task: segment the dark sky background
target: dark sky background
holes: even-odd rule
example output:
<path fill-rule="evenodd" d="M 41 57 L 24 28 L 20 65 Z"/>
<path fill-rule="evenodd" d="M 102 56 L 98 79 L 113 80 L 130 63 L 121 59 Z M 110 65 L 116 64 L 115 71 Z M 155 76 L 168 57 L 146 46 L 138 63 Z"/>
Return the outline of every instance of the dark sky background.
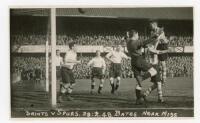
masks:
<path fill-rule="evenodd" d="M 56 14 L 57 12 L 57 16 L 86 16 L 97 17 L 122 18 L 138 18 L 142 19 L 146 18 L 157 19 L 166 19 L 185 20 L 193 20 L 193 8 L 191 7 L 172 7 L 152 8 L 143 8 L 139 7 L 141 8 L 80 8 L 82 9 L 74 8 L 58 8 Z M 28 8 L 30 9 L 25 9 L 19 8 L 21 9 L 11 9 L 11 15 L 24 15 L 43 16 L 47 16 L 49 12 L 49 9 L 44 9 L 40 8 L 34 9 Z"/>
<path fill-rule="evenodd" d="M 85 8 L 81 9 L 82 11 L 80 12 L 80 9 L 57 9 L 57 15 L 63 16 L 64 15 L 80 15 L 99 16 L 105 16 L 118 17 L 137 18 L 143 18 L 162 19 L 175 19 L 192 20 L 193 18 L 193 8 L 191 7 L 179 7 L 171 8 L 173 7 L 168 8 L 164 7 L 166 8 Z"/>

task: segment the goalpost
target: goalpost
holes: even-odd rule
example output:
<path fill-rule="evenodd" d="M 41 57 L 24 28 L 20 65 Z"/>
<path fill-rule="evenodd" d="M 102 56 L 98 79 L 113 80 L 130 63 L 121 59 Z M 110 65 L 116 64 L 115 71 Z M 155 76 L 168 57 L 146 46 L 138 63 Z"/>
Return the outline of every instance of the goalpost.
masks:
<path fill-rule="evenodd" d="M 56 82 L 56 66 L 55 61 L 56 63 L 55 59 L 56 55 L 56 8 L 51 8 L 51 101 L 52 107 L 56 107 L 57 101 L 57 94 L 56 85 L 57 87 Z"/>
<path fill-rule="evenodd" d="M 47 28 L 47 31 L 51 30 L 50 31 L 51 37 L 51 48 L 50 46 L 51 52 L 51 89 L 50 93 L 51 101 L 51 105 L 53 108 L 56 107 L 57 101 L 57 87 L 56 82 L 57 84 L 56 79 L 56 66 L 55 61 L 56 63 L 55 59 L 56 55 L 56 8 L 51 8 L 50 13 L 50 17 L 49 19 L 50 23 L 48 23 L 48 26 L 50 26 L 50 28 Z M 49 41 L 48 39 L 49 33 L 47 32 L 47 33 L 46 50 L 45 48 L 46 52 L 46 92 L 49 92 L 49 84 L 50 86 L 49 81 Z"/>

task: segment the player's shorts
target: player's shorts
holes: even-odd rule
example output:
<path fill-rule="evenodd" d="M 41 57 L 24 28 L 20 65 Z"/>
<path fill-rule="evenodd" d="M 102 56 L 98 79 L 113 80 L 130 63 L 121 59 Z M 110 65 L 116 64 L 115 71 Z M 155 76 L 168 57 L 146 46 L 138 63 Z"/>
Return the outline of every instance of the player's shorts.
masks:
<path fill-rule="evenodd" d="M 41 78 L 39 74 L 36 74 L 35 76 L 35 80 L 40 80 Z"/>
<path fill-rule="evenodd" d="M 115 77 L 120 77 L 121 75 L 121 64 L 119 63 L 111 63 L 110 71 L 109 75 L 111 76 L 109 77 L 117 78 Z"/>
<path fill-rule="evenodd" d="M 158 60 L 161 61 L 166 61 L 168 57 L 168 54 L 166 53 L 162 54 L 159 54 L 158 56 Z"/>
<path fill-rule="evenodd" d="M 56 76 L 57 80 L 61 80 L 62 76 L 61 78 L 61 67 L 57 66 L 56 67 Z"/>
<path fill-rule="evenodd" d="M 158 56 L 158 60 L 161 61 L 166 61 L 168 57 L 168 53 L 163 53 L 165 54 L 159 54 Z M 167 50 L 168 48 L 168 44 L 158 44 L 157 50 L 162 50 L 160 51 L 164 50 Z"/>
<path fill-rule="evenodd" d="M 74 75 L 71 69 L 65 67 L 61 67 L 61 71 L 62 81 L 64 83 L 71 83 L 71 84 L 75 83 L 75 80 Z"/>
<path fill-rule="evenodd" d="M 159 65 L 151 65 L 157 70 L 157 74 L 155 76 L 151 77 L 151 82 L 154 83 L 162 81 L 161 80 L 160 76 L 161 78 L 160 73 L 160 69 Z"/>
<path fill-rule="evenodd" d="M 141 74 L 141 72 L 145 72 L 149 70 L 152 66 L 152 65 L 145 60 L 142 56 L 138 56 L 136 57 L 132 57 L 131 60 L 132 71 L 134 72 L 134 77 L 140 76 Z"/>
<path fill-rule="evenodd" d="M 103 69 L 102 68 L 94 67 L 92 69 L 91 78 L 94 78 L 103 79 L 104 75 L 103 74 L 103 70 L 102 72 Z"/>

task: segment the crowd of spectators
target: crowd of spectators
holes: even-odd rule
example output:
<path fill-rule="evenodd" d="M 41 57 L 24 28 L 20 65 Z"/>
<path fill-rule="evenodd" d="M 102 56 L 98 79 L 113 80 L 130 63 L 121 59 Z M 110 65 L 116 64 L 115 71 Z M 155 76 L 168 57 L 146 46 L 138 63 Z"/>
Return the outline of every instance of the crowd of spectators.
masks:
<path fill-rule="evenodd" d="M 112 34 L 108 34 L 104 33 L 100 34 L 90 34 L 85 33 L 79 34 L 73 34 L 69 33 L 71 34 L 58 34 L 57 37 L 57 45 L 66 45 L 70 42 L 74 42 L 73 41 L 80 45 L 97 45 L 108 46 L 112 46 L 117 44 L 126 45 L 124 38 L 124 35 Z M 47 39 L 47 36 L 42 34 L 28 34 L 25 33 L 21 34 L 12 34 L 11 37 L 11 42 L 15 45 L 44 45 Z M 193 37 L 191 36 L 183 36 L 179 35 L 181 36 L 172 36 L 168 37 L 170 46 L 192 46 L 193 44 Z M 148 36 L 142 35 L 141 34 L 140 39 L 148 39 Z"/>
<path fill-rule="evenodd" d="M 12 65 L 12 73 L 20 73 L 22 80 L 30 80 L 34 79 L 35 74 L 35 70 L 39 68 L 41 71 L 41 79 L 45 79 L 45 57 L 22 57 L 18 56 L 20 57 L 14 57 L 14 59 Z M 192 56 L 170 56 L 167 61 L 167 76 L 170 77 L 192 77 L 193 75 L 193 61 Z M 91 68 L 87 67 L 87 64 L 90 59 L 92 59 L 92 57 L 90 56 L 82 56 L 78 58 L 81 60 L 81 64 L 79 64 L 75 65 L 73 70 L 75 74 L 75 78 L 78 79 L 86 79 L 90 78 L 91 70 Z M 131 69 L 131 65 L 130 60 L 126 60 L 124 59 L 122 63 L 122 78 L 133 78 L 133 73 Z M 105 78 L 109 78 L 109 71 L 110 63 L 109 61 L 105 59 L 107 67 L 105 74 Z"/>
<path fill-rule="evenodd" d="M 193 37 L 191 36 L 170 36 L 169 39 L 169 46 L 193 46 Z"/>
<path fill-rule="evenodd" d="M 12 34 L 10 38 L 12 44 L 15 45 L 44 45 L 47 38 L 47 36 L 42 34 L 28 34 L 25 33 L 21 34 Z"/>
<path fill-rule="evenodd" d="M 18 57 L 13 57 L 12 63 L 11 70 L 12 73 L 16 73 L 21 76 L 21 79 L 24 80 L 34 80 L 35 78 L 35 70 L 38 69 L 41 71 L 41 79 L 45 79 L 45 57 L 30 57 L 16 56 Z"/>
<path fill-rule="evenodd" d="M 191 56 L 172 56 L 168 58 L 167 63 L 167 75 L 170 77 L 177 77 L 181 76 L 192 77 L 193 75 L 193 57 Z"/>

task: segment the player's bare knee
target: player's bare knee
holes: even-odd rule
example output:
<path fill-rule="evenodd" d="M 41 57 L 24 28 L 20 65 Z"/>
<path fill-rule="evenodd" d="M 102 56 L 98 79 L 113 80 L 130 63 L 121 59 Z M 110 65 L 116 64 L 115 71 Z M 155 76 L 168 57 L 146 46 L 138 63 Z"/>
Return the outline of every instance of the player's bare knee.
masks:
<path fill-rule="evenodd" d="M 110 83 L 113 84 L 114 82 L 114 78 L 112 76 L 110 79 Z"/>
<path fill-rule="evenodd" d="M 120 82 L 121 78 L 119 77 L 117 77 L 117 82 Z"/>
<path fill-rule="evenodd" d="M 157 70 L 156 69 L 152 67 L 153 68 L 151 68 L 147 71 L 152 75 L 150 76 L 155 76 L 157 74 Z"/>
<path fill-rule="evenodd" d="M 100 79 L 100 83 L 103 84 L 104 83 L 104 79 Z"/>
<path fill-rule="evenodd" d="M 135 89 L 138 90 L 142 90 L 142 87 L 141 87 L 137 84 Z"/>

